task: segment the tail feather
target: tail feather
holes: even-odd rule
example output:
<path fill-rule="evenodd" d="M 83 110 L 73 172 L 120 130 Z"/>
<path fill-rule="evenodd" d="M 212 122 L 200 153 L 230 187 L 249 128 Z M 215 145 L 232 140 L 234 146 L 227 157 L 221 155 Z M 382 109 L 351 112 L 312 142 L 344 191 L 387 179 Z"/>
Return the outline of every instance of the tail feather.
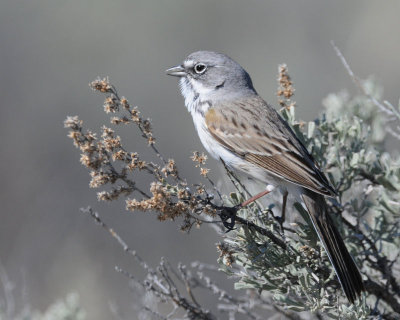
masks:
<path fill-rule="evenodd" d="M 365 290 L 362 281 L 361 275 L 353 259 L 347 249 L 342 238 L 335 226 L 333 221 L 328 213 L 327 207 L 324 196 L 307 190 L 301 195 L 308 210 L 309 215 L 320 240 L 322 243 L 339 280 L 348 300 L 352 303 L 361 295 L 361 292 Z"/>

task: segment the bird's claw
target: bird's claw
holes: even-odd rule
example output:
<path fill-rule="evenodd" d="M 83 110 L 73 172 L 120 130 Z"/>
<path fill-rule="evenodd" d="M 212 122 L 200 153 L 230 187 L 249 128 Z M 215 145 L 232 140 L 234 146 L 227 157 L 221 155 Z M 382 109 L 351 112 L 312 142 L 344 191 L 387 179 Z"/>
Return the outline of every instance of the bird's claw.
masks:
<path fill-rule="evenodd" d="M 235 224 L 237 211 L 240 209 L 240 205 L 236 205 L 238 206 L 228 207 L 221 207 L 220 217 L 222 222 L 224 226 L 227 230 L 226 232 L 230 232 L 230 231 L 234 230 L 234 226 Z"/>

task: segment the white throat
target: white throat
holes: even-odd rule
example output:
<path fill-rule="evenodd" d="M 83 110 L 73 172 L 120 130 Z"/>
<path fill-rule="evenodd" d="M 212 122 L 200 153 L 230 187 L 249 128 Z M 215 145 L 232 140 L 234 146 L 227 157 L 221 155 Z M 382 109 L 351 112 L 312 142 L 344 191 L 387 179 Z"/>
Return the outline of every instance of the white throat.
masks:
<path fill-rule="evenodd" d="M 190 113 L 192 114 L 197 111 L 205 113 L 209 107 L 209 104 L 203 102 L 207 101 L 207 97 L 212 91 L 212 89 L 204 87 L 200 82 L 194 81 L 185 77 L 186 78 L 181 78 L 179 84 L 182 95 L 184 97 L 185 105 Z"/>

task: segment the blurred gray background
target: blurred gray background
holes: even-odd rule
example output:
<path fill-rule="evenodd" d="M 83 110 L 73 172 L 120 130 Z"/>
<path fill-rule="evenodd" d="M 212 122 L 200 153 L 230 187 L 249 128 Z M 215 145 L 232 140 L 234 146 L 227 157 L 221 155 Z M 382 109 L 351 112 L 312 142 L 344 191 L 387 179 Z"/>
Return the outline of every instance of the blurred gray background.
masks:
<path fill-rule="evenodd" d="M 182 174 L 192 183 L 200 179 L 189 158 L 193 150 L 203 150 L 193 128 L 191 117 L 185 110 L 175 79 L 165 76 L 164 69 L 181 62 L 186 55 L 199 49 L 220 51 L 228 54 L 244 66 L 251 75 L 256 88 L 263 97 L 275 105 L 277 65 L 286 61 L 295 84 L 298 113 L 303 120 L 312 120 L 321 111 L 321 101 L 328 93 L 354 87 L 329 43 L 332 39 L 340 47 L 356 73 L 362 77 L 373 73 L 385 87 L 385 98 L 396 105 L 399 97 L 400 1 L 284 1 L 229 0 L 215 1 L 184 0 L 152 1 L 123 0 L 105 1 L 1 0 L 0 5 L 0 118 L 1 186 L 0 261 L 16 288 L 14 292 L 20 308 L 22 289 L 32 308 L 43 310 L 56 299 L 74 291 L 79 293 L 89 319 L 112 319 L 109 302 L 114 302 L 125 318 L 136 319 L 131 307 L 135 302 L 124 277 L 114 271 L 116 263 L 135 274 L 138 268 L 113 240 L 90 219 L 79 212 L 80 207 L 91 205 L 150 263 L 156 264 L 162 255 L 175 262 L 198 260 L 214 264 L 218 255 L 214 245 L 219 240 L 214 231 L 204 227 L 188 235 L 180 232 L 176 223 L 159 223 L 152 214 L 133 214 L 125 212 L 123 203 L 101 204 L 96 201 L 95 190 L 88 189 L 88 171 L 79 164 L 79 152 L 73 146 L 62 123 L 67 115 L 79 115 L 87 127 L 97 129 L 109 119 L 102 111 L 102 97 L 89 90 L 88 83 L 98 76 L 109 76 L 120 92 L 141 109 L 143 114 L 152 118 L 159 147 L 165 155 L 175 157 Z M 120 134 L 131 150 L 145 152 L 146 147 L 133 127 L 129 127 Z M 217 163 L 211 159 L 208 165 L 216 178 L 220 173 Z"/>

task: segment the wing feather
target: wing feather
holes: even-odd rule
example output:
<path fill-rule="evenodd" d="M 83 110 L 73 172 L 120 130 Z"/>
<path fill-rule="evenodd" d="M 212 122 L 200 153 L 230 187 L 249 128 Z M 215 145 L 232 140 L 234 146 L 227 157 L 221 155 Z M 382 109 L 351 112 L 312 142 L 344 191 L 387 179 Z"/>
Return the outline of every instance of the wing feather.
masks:
<path fill-rule="evenodd" d="M 334 196 L 335 192 L 325 175 L 321 172 L 310 154 L 288 125 L 275 110 L 259 97 L 244 100 L 214 105 L 205 114 L 206 125 L 210 133 L 220 144 L 233 153 L 277 176 L 306 188 L 325 195 Z"/>

